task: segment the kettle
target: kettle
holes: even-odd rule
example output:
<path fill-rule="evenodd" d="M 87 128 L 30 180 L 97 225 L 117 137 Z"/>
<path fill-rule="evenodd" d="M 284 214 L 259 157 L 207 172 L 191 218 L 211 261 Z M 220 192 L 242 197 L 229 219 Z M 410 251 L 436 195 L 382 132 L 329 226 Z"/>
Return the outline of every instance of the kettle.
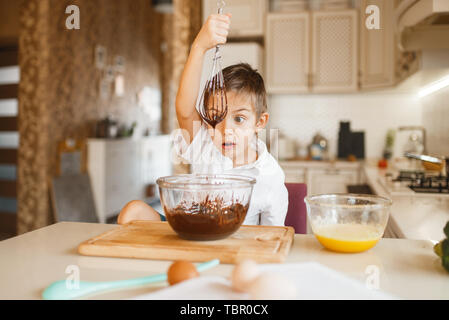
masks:
<path fill-rule="evenodd" d="M 328 140 L 319 133 L 318 133 L 313 137 L 312 142 L 309 147 L 309 153 L 312 160 L 328 160 L 328 153 L 329 145 Z"/>

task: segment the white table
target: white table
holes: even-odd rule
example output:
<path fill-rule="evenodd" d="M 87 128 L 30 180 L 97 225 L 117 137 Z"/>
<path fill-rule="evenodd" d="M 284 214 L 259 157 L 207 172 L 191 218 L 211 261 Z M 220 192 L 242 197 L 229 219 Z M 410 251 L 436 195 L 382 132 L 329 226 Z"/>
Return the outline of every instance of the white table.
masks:
<path fill-rule="evenodd" d="M 78 243 L 116 227 L 115 225 L 79 223 L 59 223 L 23 235 L 0 242 L 0 299 L 40 299 L 42 290 L 53 281 L 67 279 L 66 267 L 71 266 L 78 266 L 81 280 L 94 281 L 102 281 L 119 280 L 145 276 L 166 271 L 172 261 L 167 261 L 90 257 L 79 255 L 76 250 Z M 424 240 L 382 239 L 377 246 L 367 252 L 356 254 L 340 254 L 325 250 L 312 235 L 296 235 L 291 251 L 286 262 L 298 262 L 315 261 L 365 283 L 378 271 L 380 289 L 402 298 L 413 299 L 449 299 L 449 274 L 442 268 L 440 260 L 433 252 L 432 243 Z M 128 298 L 155 290 L 167 284 L 161 284 L 121 291 L 111 292 L 95 296 L 94 299 L 117 299 Z M 232 270 L 233 265 L 219 265 L 203 274 L 229 276 Z"/>

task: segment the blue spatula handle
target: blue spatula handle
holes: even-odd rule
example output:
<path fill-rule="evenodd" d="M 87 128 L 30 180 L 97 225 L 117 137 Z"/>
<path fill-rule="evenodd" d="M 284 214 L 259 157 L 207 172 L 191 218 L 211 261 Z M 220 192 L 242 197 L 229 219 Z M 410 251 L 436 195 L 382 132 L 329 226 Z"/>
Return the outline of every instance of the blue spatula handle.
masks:
<path fill-rule="evenodd" d="M 66 300 L 78 298 L 82 296 L 88 295 L 114 289 L 126 288 L 160 282 L 167 280 L 167 273 L 162 273 L 146 277 L 115 281 L 105 282 L 94 282 L 80 281 L 78 288 L 69 288 L 67 285 L 67 280 L 62 280 L 54 282 L 45 289 L 42 294 L 43 299 L 48 300 Z M 219 264 L 219 259 L 214 259 L 197 265 L 198 272 L 201 272 L 211 268 Z"/>

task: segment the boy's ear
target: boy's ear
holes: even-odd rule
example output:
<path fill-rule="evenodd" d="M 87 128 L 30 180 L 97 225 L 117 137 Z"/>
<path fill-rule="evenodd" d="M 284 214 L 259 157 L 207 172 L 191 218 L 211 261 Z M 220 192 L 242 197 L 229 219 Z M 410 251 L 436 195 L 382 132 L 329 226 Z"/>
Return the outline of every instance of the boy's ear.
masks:
<path fill-rule="evenodd" d="M 264 113 L 263 112 L 259 118 L 258 122 L 256 123 L 256 127 L 259 129 L 263 129 L 267 125 L 269 118 L 269 113 L 265 113 L 267 112 Z"/>

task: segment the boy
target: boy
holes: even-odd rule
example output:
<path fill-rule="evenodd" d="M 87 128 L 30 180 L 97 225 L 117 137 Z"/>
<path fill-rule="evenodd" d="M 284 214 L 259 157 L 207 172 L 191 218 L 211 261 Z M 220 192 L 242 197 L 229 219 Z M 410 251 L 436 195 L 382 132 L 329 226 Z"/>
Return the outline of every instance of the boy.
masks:
<path fill-rule="evenodd" d="M 226 91 L 228 112 L 225 119 L 214 128 L 203 122 L 195 106 L 199 90 L 202 66 L 206 51 L 218 45 L 226 43 L 230 22 L 230 15 L 211 15 L 203 26 L 192 45 L 191 50 L 182 75 L 176 101 L 176 112 L 180 129 L 174 139 L 174 146 L 179 156 L 192 164 L 192 173 L 219 173 L 245 175 L 255 177 L 257 182 L 254 187 L 250 205 L 244 224 L 249 225 L 274 225 L 283 226 L 288 206 L 288 194 L 284 182 L 284 173 L 274 158 L 268 153 L 265 143 L 258 139 L 257 132 L 265 127 L 269 118 L 267 111 L 266 94 L 263 80 L 259 73 L 251 68 L 248 64 L 239 64 L 228 67 L 223 70 Z M 119 217 L 119 223 L 125 223 L 134 219 L 145 219 L 151 215 L 156 216 L 154 210 L 148 206 L 148 213 L 142 213 L 122 212 Z"/>

